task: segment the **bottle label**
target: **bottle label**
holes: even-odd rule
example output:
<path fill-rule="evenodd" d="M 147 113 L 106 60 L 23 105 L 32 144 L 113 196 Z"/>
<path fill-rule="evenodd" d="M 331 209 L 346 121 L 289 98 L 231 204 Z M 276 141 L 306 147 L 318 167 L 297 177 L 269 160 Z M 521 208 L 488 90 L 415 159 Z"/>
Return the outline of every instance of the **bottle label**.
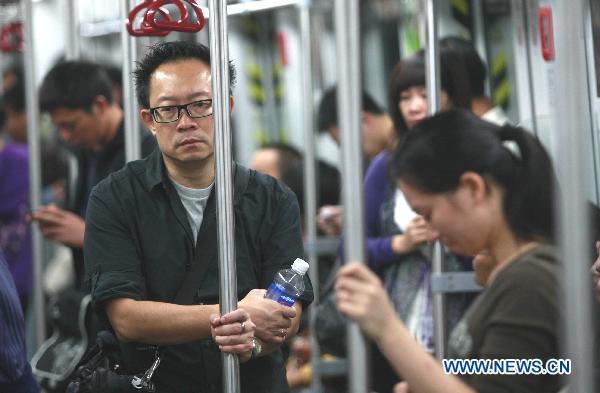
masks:
<path fill-rule="evenodd" d="M 285 288 L 281 285 L 277 283 L 273 282 L 267 290 L 265 297 L 276 301 L 281 304 L 291 307 L 295 302 L 295 298 L 289 295 L 285 292 Z"/>

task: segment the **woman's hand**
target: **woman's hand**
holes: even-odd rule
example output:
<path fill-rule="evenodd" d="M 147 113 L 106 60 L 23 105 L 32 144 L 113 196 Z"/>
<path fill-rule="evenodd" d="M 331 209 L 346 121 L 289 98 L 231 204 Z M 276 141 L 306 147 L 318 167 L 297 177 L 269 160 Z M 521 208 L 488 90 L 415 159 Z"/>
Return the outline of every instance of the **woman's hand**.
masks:
<path fill-rule="evenodd" d="M 425 219 L 421 216 L 415 216 L 408 224 L 404 233 L 393 237 L 391 246 L 394 253 L 400 255 L 409 253 L 413 251 L 421 245 L 437 239 L 438 233 L 432 229 Z"/>
<path fill-rule="evenodd" d="M 394 321 L 396 314 L 388 296 L 379 278 L 364 265 L 359 263 L 353 262 L 341 268 L 337 275 L 336 284 L 336 303 L 339 311 L 357 322 L 363 331 L 378 343 L 384 335 L 386 330 Z"/>
<path fill-rule="evenodd" d="M 341 206 L 333 205 L 323 205 L 319 210 L 317 218 L 317 225 L 326 235 L 331 236 L 340 236 L 342 231 L 343 210 Z"/>
<path fill-rule="evenodd" d="M 222 352 L 225 352 L 238 354 L 241 363 L 250 359 L 252 354 L 254 333 L 256 328 L 255 324 L 251 321 L 250 316 L 245 310 L 241 308 L 219 317 L 216 313 L 210 316 L 211 332 L 213 339 L 217 344 Z"/>

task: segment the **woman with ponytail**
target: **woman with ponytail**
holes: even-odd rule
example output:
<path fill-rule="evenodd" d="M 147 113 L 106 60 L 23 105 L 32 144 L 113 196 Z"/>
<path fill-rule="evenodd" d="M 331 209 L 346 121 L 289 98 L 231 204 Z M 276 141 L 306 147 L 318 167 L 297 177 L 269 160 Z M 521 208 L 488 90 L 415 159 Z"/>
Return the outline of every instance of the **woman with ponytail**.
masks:
<path fill-rule="evenodd" d="M 491 254 L 484 290 L 449 336 L 448 358 L 463 359 L 541 359 L 543 368 L 547 359 L 559 358 L 558 337 L 559 324 L 558 269 L 556 253 L 550 244 L 553 234 L 553 170 L 549 156 L 536 138 L 520 128 L 495 126 L 463 110 L 452 110 L 421 121 L 405 138 L 391 162 L 393 175 L 411 207 L 433 227 L 441 241 L 454 253 L 473 256 L 485 249 Z M 361 264 L 353 263 L 341 268 L 336 281 L 337 306 L 340 311 L 357 322 L 368 336 L 374 340 L 396 371 L 405 381 L 401 391 L 432 392 L 555 392 L 560 389 L 560 376 L 540 373 L 519 375 L 499 374 L 466 374 L 455 376 L 446 374 L 439 363 L 418 344 L 401 321 L 396 317 L 389 299 L 378 278 Z M 480 269 L 475 260 L 474 270 Z"/>

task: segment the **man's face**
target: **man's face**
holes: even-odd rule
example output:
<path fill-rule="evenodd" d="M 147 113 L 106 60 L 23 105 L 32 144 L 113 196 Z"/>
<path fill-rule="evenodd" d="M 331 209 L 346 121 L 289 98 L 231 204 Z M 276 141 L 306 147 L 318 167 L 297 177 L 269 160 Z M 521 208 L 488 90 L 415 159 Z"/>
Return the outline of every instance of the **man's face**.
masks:
<path fill-rule="evenodd" d="M 20 143 L 27 143 L 27 125 L 26 112 L 24 111 L 20 112 L 13 109 L 13 108 L 6 106 L 6 117 L 5 128 L 8 134 L 11 138 L 13 140 Z"/>
<path fill-rule="evenodd" d="M 213 119 L 212 115 L 200 118 L 191 118 L 185 110 L 181 110 L 179 119 L 169 123 L 160 123 L 155 121 L 149 109 L 142 109 L 141 114 L 142 118 L 157 140 L 158 145 L 166 160 L 177 163 L 211 160 L 213 156 Z M 212 99 L 211 71 L 210 66 L 197 59 L 186 59 L 162 64 L 156 69 L 150 78 L 149 101 L 151 108 L 181 105 L 203 100 Z"/>
<path fill-rule="evenodd" d="M 365 121 L 364 112 L 361 116 L 362 149 L 363 157 L 369 161 L 384 149 L 386 144 L 385 135 L 382 130 L 378 129 L 377 124 L 371 121 Z M 332 139 L 340 146 L 340 132 L 337 126 L 332 125 L 327 130 Z"/>
<path fill-rule="evenodd" d="M 103 127 L 98 108 L 96 108 L 96 104 L 93 104 L 90 112 L 80 109 L 73 109 L 61 107 L 54 110 L 50 113 L 51 119 L 54 124 L 58 129 L 58 134 L 60 138 L 68 144 L 80 148 L 94 150 L 98 149 L 104 136 Z"/>

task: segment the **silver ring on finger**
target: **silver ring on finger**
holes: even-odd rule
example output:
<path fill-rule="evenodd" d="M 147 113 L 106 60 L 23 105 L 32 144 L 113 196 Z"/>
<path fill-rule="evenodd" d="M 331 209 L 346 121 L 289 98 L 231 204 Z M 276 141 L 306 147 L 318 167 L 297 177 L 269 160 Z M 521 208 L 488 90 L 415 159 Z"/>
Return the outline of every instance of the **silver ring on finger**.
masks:
<path fill-rule="evenodd" d="M 241 322 L 241 333 L 244 333 L 245 331 L 245 321 Z"/>

